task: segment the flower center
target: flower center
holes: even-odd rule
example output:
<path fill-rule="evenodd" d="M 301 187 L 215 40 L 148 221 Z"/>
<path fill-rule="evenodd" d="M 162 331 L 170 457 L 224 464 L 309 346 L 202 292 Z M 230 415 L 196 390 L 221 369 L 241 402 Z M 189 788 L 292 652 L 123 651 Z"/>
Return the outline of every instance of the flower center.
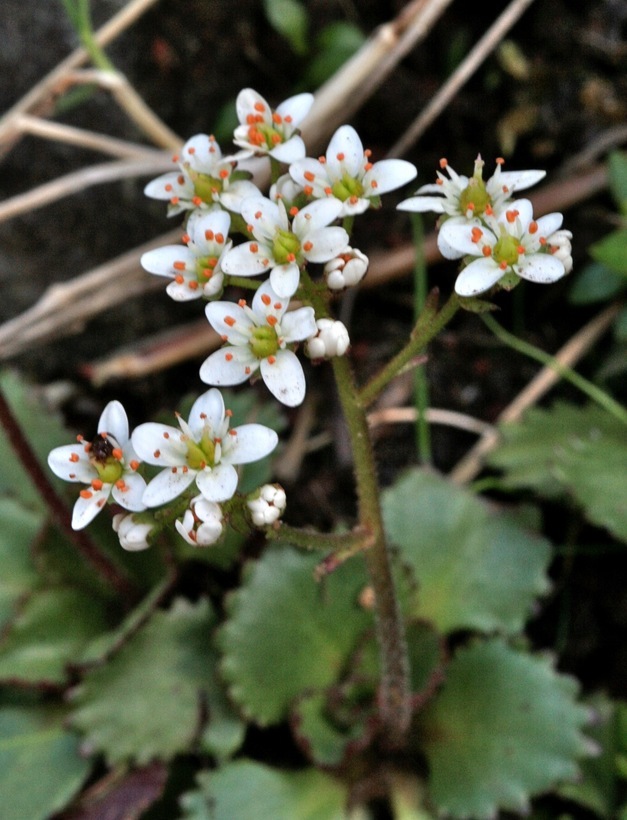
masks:
<path fill-rule="evenodd" d="M 193 182 L 195 195 L 199 197 L 204 202 L 209 204 L 213 202 L 215 194 L 223 192 L 223 180 L 221 179 L 212 177 L 206 174 L 196 172 L 189 169 L 188 173 Z"/>
<path fill-rule="evenodd" d="M 493 250 L 493 258 L 499 263 L 506 263 L 508 267 L 518 262 L 520 244 L 520 240 L 509 234 L 503 234 L 496 243 Z"/>
<path fill-rule="evenodd" d="M 275 328 L 268 325 L 254 327 L 251 335 L 250 346 L 253 353 L 258 359 L 263 359 L 276 354 L 279 349 L 279 341 Z"/>
<path fill-rule="evenodd" d="M 342 178 L 334 182 L 331 189 L 333 196 L 343 202 L 352 198 L 361 198 L 364 194 L 364 190 L 363 186 L 359 180 L 345 174 Z"/>
<path fill-rule="evenodd" d="M 297 261 L 301 246 L 297 236 L 289 231 L 279 229 L 275 235 L 273 242 L 273 254 L 275 261 L 279 264 L 285 264 Z"/>
<path fill-rule="evenodd" d="M 216 461 L 216 443 L 209 435 L 207 430 L 205 429 L 202 434 L 200 442 L 197 443 L 190 439 L 187 440 L 187 454 L 186 459 L 189 466 L 195 470 L 203 469 L 208 466 L 214 468 Z"/>
<path fill-rule="evenodd" d="M 123 474 L 123 467 L 120 461 L 114 453 L 115 448 L 111 442 L 107 437 L 98 434 L 92 442 L 90 453 L 90 461 L 96 470 L 101 481 L 107 484 L 112 484 L 119 480 Z"/>
<path fill-rule="evenodd" d="M 487 206 L 491 205 L 492 201 L 490 196 L 487 192 L 485 184 L 482 178 L 474 176 L 469 180 L 468 186 L 461 192 L 459 203 L 461 213 L 465 215 L 470 208 L 475 216 L 481 216 L 485 211 Z"/>
<path fill-rule="evenodd" d="M 199 283 L 206 284 L 213 275 L 215 267 L 218 261 L 218 258 L 214 256 L 206 256 L 204 257 L 200 257 L 196 259 L 196 275 Z"/>
<path fill-rule="evenodd" d="M 284 141 L 284 135 L 278 130 L 268 123 L 256 123 L 248 128 L 248 140 L 254 145 L 267 147 L 269 149 L 273 148 Z"/>

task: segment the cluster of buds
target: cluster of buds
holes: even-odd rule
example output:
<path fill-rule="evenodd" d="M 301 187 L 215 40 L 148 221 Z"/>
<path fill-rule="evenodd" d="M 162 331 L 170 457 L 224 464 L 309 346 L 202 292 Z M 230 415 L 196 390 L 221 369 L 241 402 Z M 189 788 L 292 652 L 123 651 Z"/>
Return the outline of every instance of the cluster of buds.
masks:
<path fill-rule="evenodd" d="M 535 219 L 529 199 L 512 199 L 516 193 L 535 184 L 545 176 L 544 171 L 503 172 L 503 159 L 497 159 L 495 172 L 487 181 L 483 180 L 483 161 L 479 155 L 475 163 L 473 175 L 469 178 L 457 174 L 445 159 L 441 160 L 436 183 L 421 186 L 416 195 L 399 204 L 401 210 L 417 212 L 433 211 L 441 215 L 439 222 L 438 247 L 447 259 L 462 259 L 462 268 L 454 286 L 459 296 L 470 297 L 486 292 L 495 286 L 508 290 L 516 286 L 521 278 L 538 283 L 553 283 L 572 270 L 571 233 L 561 229 L 563 218 L 560 213 L 554 213 Z"/>

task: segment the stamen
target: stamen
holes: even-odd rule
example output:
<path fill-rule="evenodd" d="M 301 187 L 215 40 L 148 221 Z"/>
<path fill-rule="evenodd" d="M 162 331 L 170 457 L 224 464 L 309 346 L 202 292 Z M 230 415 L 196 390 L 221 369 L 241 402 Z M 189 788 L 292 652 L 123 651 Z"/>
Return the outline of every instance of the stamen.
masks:
<path fill-rule="evenodd" d="M 315 180 L 315 176 L 313 173 L 309 171 L 305 171 L 304 176 L 304 177 L 307 181 L 312 182 Z"/>
<path fill-rule="evenodd" d="M 536 221 L 535 220 L 530 222 L 528 229 L 528 233 L 532 234 L 536 233 L 538 229 L 538 225 Z"/>
<path fill-rule="evenodd" d="M 157 449 L 153 452 L 153 457 L 157 459 L 160 458 L 161 454 L 161 450 Z"/>
<path fill-rule="evenodd" d="M 261 297 L 261 301 L 268 307 L 271 303 L 271 297 L 267 294 L 263 294 Z"/>
<path fill-rule="evenodd" d="M 484 245 L 482 249 L 482 254 L 486 257 L 488 257 L 492 255 L 492 248 L 488 245 Z"/>
<path fill-rule="evenodd" d="M 442 169 L 446 168 L 448 164 L 448 160 L 445 158 L 441 158 L 439 161 L 439 165 L 441 169 Z"/>
<path fill-rule="evenodd" d="M 259 249 L 258 243 L 252 242 L 249 247 L 250 252 L 253 253 L 257 253 Z"/>
<path fill-rule="evenodd" d="M 175 261 L 173 264 L 173 268 L 176 270 L 180 271 L 184 271 L 186 268 L 185 262 L 181 261 Z"/>
<path fill-rule="evenodd" d="M 75 463 L 79 462 L 79 455 L 75 453 L 72 453 L 70 456 L 69 460 L 70 462 Z"/>
<path fill-rule="evenodd" d="M 267 323 L 272 327 L 276 325 L 278 321 L 276 317 L 272 315 L 271 315 L 266 318 Z"/>
<path fill-rule="evenodd" d="M 225 359 L 228 363 L 229 362 L 233 360 L 233 354 L 229 353 L 226 353 L 225 355 Z"/>
<path fill-rule="evenodd" d="M 112 455 L 116 460 L 121 461 L 123 457 L 123 451 L 119 448 L 114 448 L 112 451 Z"/>
<path fill-rule="evenodd" d="M 243 299 L 238 300 L 238 304 L 240 307 L 244 307 L 246 306 L 246 302 L 245 299 L 241 298 Z"/>
<path fill-rule="evenodd" d="M 89 499 L 93 497 L 93 493 L 89 490 L 84 489 L 80 491 L 79 495 L 84 499 Z"/>
<path fill-rule="evenodd" d="M 224 319 L 225 325 L 226 323 L 229 327 L 233 327 L 235 325 L 236 321 L 233 317 L 227 315 Z"/>
<path fill-rule="evenodd" d="M 483 234 L 483 232 L 480 228 L 476 227 L 473 227 L 471 231 L 471 241 L 474 243 L 478 243 Z"/>
<path fill-rule="evenodd" d="M 100 479 L 94 479 L 91 481 L 91 485 L 94 490 L 97 491 L 101 490 L 103 486 L 103 481 Z"/>
<path fill-rule="evenodd" d="M 341 152 L 336 155 L 337 160 L 341 162 L 342 161 L 345 159 L 345 154 Z"/>
<path fill-rule="evenodd" d="M 273 364 L 276 362 L 276 357 L 271 355 L 267 357 L 267 359 L 268 363 L 272 365 Z"/>
<path fill-rule="evenodd" d="M 313 243 L 310 241 L 308 241 L 303 244 L 303 250 L 307 252 L 311 251 L 313 247 Z"/>

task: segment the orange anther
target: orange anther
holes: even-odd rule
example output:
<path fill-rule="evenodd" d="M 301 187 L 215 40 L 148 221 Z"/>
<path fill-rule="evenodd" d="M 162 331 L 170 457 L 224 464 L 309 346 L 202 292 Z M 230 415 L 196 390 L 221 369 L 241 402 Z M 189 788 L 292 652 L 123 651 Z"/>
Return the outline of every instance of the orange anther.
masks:
<path fill-rule="evenodd" d="M 128 487 L 123 479 L 119 479 L 115 482 L 115 486 L 120 490 L 123 491 L 127 491 Z"/>
<path fill-rule="evenodd" d="M 306 241 L 303 245 L 303 250 L 307 252 L 311 251 L 313 247 L 313 243 L 310 241 Z"/>
<path fill-rule="evenodd" d="M 158 459 L 161 455 L 161 451 L 158 449 L 156 449 L 153 453 L 153 457 Z"/>
<path fill-rule="evenodd" d="M 265 110 L 265 106 L 262 102 L 258 101 L 254 104 L 254 110 L 260 112 L 264 112 Z"/>
<path fill-rule="evenodd" d="M 220 244 L 224 243 L 224 235 L 221 233 L 219 233 L 215 235 L 215 239 L 218 244 Z"/>
<path fill-rule="evenodd" d="M 338 161 L 343 161 L 345 158 L 345 154 L 341 152 L 337 154 L 336 157 Z"/>
<path fill-rule="evenodd" d="M 536 233 L 538 229 L 538 225 L 536 221 L 534 220 L 535 221 L 531 221 L 528 228 L 528 233 L 532 234 Z"/>
<path fill-rule="evenodd" d="M 262 294 L 261 299 L 262 302 L 268 307 L 271 303 L 271 297 L 267 294 Z"/>
<path fill-rule="evenodd" d="M 371 188 L 375 189 L 378 188 L 378 183 L 376 180 L 372 180 L 370 183 Z"/>
<path fill-rule="evenodd" d="M 79 455 L 75 453 L 72 453 L 70 456 L 69 461 L 73 463 L 77 463 L 79 460 Z"/>
<path fill-rule="evenodd" d="M 445 158 L 441 158 L 439 161 L 439 165 L 442 169 L 446 168 L 448 164 L 448 160 Z"/>
<path fill-rule="evenodd" d="M 218 176 L 222 179 L 224 179 L 228 178 L 229 174 L 229 173 L 228 169 L 221 169 L 219 172 Z"/>
<path fill-rule="evenodd" d="M 491 256 L 492 252 L 492 250 L 490 246 L 486 245 L 484 245 L 482 249 L 482 252 L 485 257 L 487 257 Z"/>
<path fill-rule="evenodd" d="M 276 112 L 273 112 L 272 117 L 273 122 L 276 124 L 281 124 L 283 120 L 282 119 L 281 115 Z"/>
<path fill-rule="evenodd" d="M 112 456 L 117 460 L 122 460 L 123 456 L 123 452 L 122 449 L 118 448 L 114 448 L 112 451 Z"/>
<path fill-rule="evenodd" d="M 179 274 L 174 277 L 174 281 L 178 284 L 180 285 L 184 284 L 185 279 L 184 278 L 182 275 Z"/>
<path fill-rule="evenodd" d="M 232 317 L 227 315 L 224 319 L 225 324 L 226 324 L 230 327 L 234 326 L 236 322 L 235 318 Z"/>
<path fill-rule="evenodd" d="M 100 479 L 94 479 L 91 481 L 91 485 L 94 490 L 97 491 L 101 490 L 103 486 L 103 481 Z"/>
<path fill-rule="evenodd" d="M 519 213 L 516 209 L 512 210 L 506 211 L 506 218 L 507 220 L 510 224 L 514 222 L 519 214 Z"/>
<path fill-rule="evenodd" d="M 520 244 L 517 248 L 517 252 L 520 256 L 521 255 L 525 253 L 525 248 L 521 245 Z"/>
<path fill-rule="evenodd" d="M 312 182 L 315 180 L 315 176 L 312 172 L 308 171 L 304 171 L 304 177 L 307 181 Z"/>
<path fill-rule="evenodd" d="M 205 231 L 205 238 L 209 241 L 213 241 L 214 237 L 214 233 L 212 230 L 208 229 L 206 230 Z"/>
<path fill-rule="evenodd" d="M 504 271 L 505 270 L 506 270 L 508 266 L 507 262 L 503 261 L 499 263 L 499 268 Z"/>
<path fill-rule="evenodd" d="M 250 252 L 255 253 L 259 252 L 259 247 L 257 243 L 252 241 L 249 247 Z"/>
<path fill-rule="evenodd" d="M 225 359 L 228 363 L 229 362 L 233 360 L 233 354 L 229 353 L 226 353 L 225 355 Z"/>
<path fill-rule="evenodd" d="M 277 301 L 274 305 L 274 309 L 279 310 L 281 310 L 283 306 L 282 307 L 282 303 L 278 302 Z"/>
<path fill-rule="evenodd" d="M 198 289 L 199 285 L 197 281 L 195 280 L 191 280 L 190 282 L 189 280 L 188 287 L 193 290 L 194 290 Z"/>
<path fill-rule="evenodd" d="M 502 165 L 505 163 L 505 159 L 501 157 L 497 157 L 496 160 L 496 164 L 498 165 Z"/>
<path fill-rule="evenodd" d="M 203 201 L 201 197 L 197 196 L 193 196 L 191 201 L 196 207 L 200 207 L 201 206 Z"/>
<path fill-rule="evenodd" d="M 93 493 L 89 490 L 84 489 L 79 492 L 80 496 L 84 499 L 89 499 L 93 497 Z"/>
<path fill-rule="evenodd" d="M 241 307 L 245 307 L 246 306 L 246 302 L 245 299 L 239 299 L 238 301 L 238 305 Z"/>
<path fill-rule="evenodd" d="M 250 375 L 251 371 L 251 368 L 248 366 L 246 366 L 245 369 L 245 373 L 246 375 Z"/>
<path fill-rule="evenodd" d="M 473 227 L 471 231 L 471 238 L 472 242 L 477 243 L 483 235 L 483 231 L 479 228 L 477 227 Z"/>
<path fill-rule="evenodd" d="M 294 207 L 291 207 L 289 212 L 290 216 L 294 217 L 295 216 L 298 214 L 299 210 L 296 206 L 292 206 Z"/>
<path fill-rule="evenodd" d="M 273 364 L 277 361 L 276 360 L 275 356 L 271 355 L 267 357 L 267 359 L 268 363 L 272 365 Z"/>
<path fill-rule="evenodd" d="M 175 261 L 173 264 L 173 268 L 176 270 L 180 271 L 184 271 L 186 268 L 185 262 L 181 261 Z"/>
<path fill-rule="evenodd" d="M 276 316 L 272 315 L 269 315 L 266 320 L 268 324 L 272 327 L 276 325 L 278 321 Z"/>
<path fill-rule="evenodd" d="M 195 153 L 195 147 L 192 146 L 187 149 L 189 154 L 192 155 L 196 154 Z"/>
<path fill-rule="evenodd" d="M 140 464 L 140 462 L 136 460 L 132 460 L 129 465 L 133 471 L 135 471 L 139 468 Z"/>

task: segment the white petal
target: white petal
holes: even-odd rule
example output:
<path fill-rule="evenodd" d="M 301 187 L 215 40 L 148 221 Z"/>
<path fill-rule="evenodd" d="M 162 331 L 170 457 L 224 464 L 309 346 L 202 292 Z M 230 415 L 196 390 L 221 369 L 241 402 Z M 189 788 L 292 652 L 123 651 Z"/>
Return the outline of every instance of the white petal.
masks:
<path fill-rule="evenodd" d="M 190 287 L 190 282 L 197 282 L 196 278 L 194 280 L 187 278 L 182 284 L 175 281 L 169 283 L 166 288 L 166 292 L 169 297 L 175 301 L 180 303 L 201 298 L 204 292 L 199 288 Z"/>
<path fill-rule="evenodd" d="M 260 192 L 256 185 L 249 180 L 236 180 L 229 183 L 228 188 L 220 194 L 218 198 L 221 205 L 228 210 L 235 213 L 241 213 L 241 209 L 244 201 L 252 196 L 259 196 Z"/>
<path fill-rule="evenodd" d="M 521 277 L 533 282 L 547 284 L 556 281 L 565 275 L 565 270 L 563 262 L 551 254 L 533 254 L 524 258 L 522 262 L 514 266 L 515 272 Z"/>
<path fill-rule="evenodd" d="M 89 484 L 91 480 L 98 477 L 98 473 L 90 462 L 82 444 L 76 443 L 55 448 L 48 455 L 48 465 L 54 474 L 66 481 Z"/>
<path fill-rule="evenodd" d="M 211 354 L 200 367 L 200 378 L 204 383 L 221 386 L 231 386 L 243 383 L 259 368 L 259 361 L 248 347 L 240 347 L 228 346 Z"/>
<path fill-rule="evenodd" d="M 239 345 L 248 343 L 250 331 L 253 326 L 251 319 L 242 307 L 232 302 L 220 301 L 216 301 L 206 304 L 205 311 L 208 320 L 211 325 L 221 337 L 226 337 L 231 344 Z"/>
<path fill-rule="evenodd" d="M 271 271 L 269 280 L 276 295 L 282 299 L 288 300 L 297 290 L 300 280 L 300 271 L 297 263 L 290 263 L 288 264 L 275 266 Z"/>
<path fill-rule="evenodd" d="M 253 298 L 252 304 L 252 308 L 255 314 L 258 315 L 263 323 L 270 316 L 275 316 L 280 322 L 289 304 L 289 300 L 279 296 L 273 288 L 270 280 L 267 280 L 258 288 Z"/>
<path fill-rule="evenodd" d="M 139 425 L 132 433 L 132 445 L 141 460 L 151 465 L 172 467 L 186 464 L 187 447 L 181 439 L 181 430 L 164 424 L 150 422 Z"/>
<path fill-rule="evenodd" d="M 453 232 L 453 228 L 460 227 L 465 228 L 470 224 L 466 217 L 459 217 L 452 217 L 446 220 L 438 232 L 437 241 L 438 248 L 444 257 L 448 259 L 456 259 L 460 258 L 464 255 L 464 251 L 460 251 L 449 239 L 449 234 L 454 241 L 458 240 L 457 231 Z M 486 235 L 494 236 L 487 229 L 482 228 Z"/>
<path fill-rule="evenodd" d="M 81 496 L 77 499 L 74 506 L 71 525 L 74 530 L 82 529 L 90 523 L 105 505 L 111 490 L 111 484 L 104 484 L 102 489 L 98 491 L 92 490 L 90 498 L 85 498 Z"/>
<path fill-rule="evenodd" d="M 199 440 L 206 423 L 214 435 L 219 435 L 225 418 L 225 407 L 223 397 L 219 390 L 212 388 L 204 393 L 196 399 L 191 409 L 189 417 L 189 425 L 196 440 Z"/>
<path fill-rule="evenodd" d="M 326 227 L 338 217 L 342 208 L 342 202 L 334 197 L 330 197 L 312 202 L 300 210 L 293 220 L 292 230 L 299 238 L 303 238 L 314 232 Z"/>
<path fill-rule="evenodd" d="M 98 424 L 98 433 L 108 433 L 115 438 L 120 447 L 124 447 L 129 439 L 129 428 L 127 415 L 122 404 L 119 401 L 115 400 L 108 403 L 101 414 Z"/>
<path fill-rule="evenodd" d="M 325 189 L 331 185 L 326 168 L 319 160 L 307 157 L 290 165 L 289 173 L 293 180 L 298 183 L 301 187 L 310 186 L 313 190 L 313 196 L 318 197 L 326 196 Z"/>
<path fill-rule="evenodd" d="M 363 168 L 364 156 L 363 145 L 357 133 L 353 127 L 348 125 L 343 125 L 335 132 L 328 146 L 326 157 L 329 176 L 334 179 L 341 177 L 345 171 L 352 177 L 358 177 Z M 338 155 L 344 155 L 342 160 L 338 159 Z"/>
<path fill-rule="evenodd" d="M 270 156 L 282 163 L 289 164 L 305 157 L 306 153 L 306 149 L 305 144 L 301 137 L 297 135 L 293 135 L 287 141 L 278 144 L 268 152 Z"/>
<path fill-rule="evenodd" d="M 289 117 L 293 126 L 298 126 L 304 120 L 312 106 L 314 101 L 314 96 L 310 93 L 301 93 L 285 100 L 277 107 L 276 112 L 284 118 Z"/>
<path fill-rule="evenodd" d="M 482 247 L 486 244 L 493 246 L 496 241 L 494 234 L 477 220 L 469 221 L 462 217 L 460 222 L 450 218 L 443 224 L 438 237 L 438 247 L 445 248 L 448 254 L 456 253 L 455 257 L 442 253 L 448 258 L 460 258 L 465 255 L 478 256 L 482 255 Z M 472 231 L 473 227 L 477 228 L 482 231 L 481 239 L 477 243 L 472 241 Z M 442 241 L 442 247 L 439 246 Z"/>
<path fill-rule="evenodd" d="M 143 254 L 140 259 L 140 263 L 145 270 L 151 273 L 164 276 L 174 277 L 176 271 L 174 267 L 175 262 L 181 262 L 185 264 L 194 264 L 196 259 L 188 247 L 181 245 L 170 245 L 154 249 Z"/>
<path fill-rule="evenodd" d="M 533 207 L 531 201 L 527 199 L 518 199 L 507 206 L 506 212 L 512 210 L 518 210 L 518 220 L 525 231 L 533 218 Z M 503 220 L 503 214 L 500 219 Z"/>
<path fill-rule="evenodd" d="M 127 472 L 124 476 L 126 490 L 120 490 L 117 486 L 113 485 L 111 493 L 116 502 L 126 509 L 135 512 L 145 510 L 145 505 L 142 500 L 146 487 L 146 483 L 142 476 L 135 473 Z"/>
<path fill-rule="evenodd" d="M 251 463 L 263 458 L 273 451 L 278 443 L 278 436 L 275 431 L 263 425 L 257 424 L 244 424 L 230 431 L 225 444 L 221 463 L 235 464 L 235 465 Z"/>
<path fill-rule="evenodd" d="M 292 407 L 300 405 L 304 399 L 306 388 L 304 373 L 301 365 L 295 354 L 288 350 L 279 350 L 276 355 L 272 364 L 266 358 L 261 361 L 261 374 L 266 385 L 274 397 L 285 405 Z"/>
<path fill-rule="evenodd" d="M 541 236 L 547 238 L 556 231 L 560 229 L 563 222 L 563 215 L 558 212 L 554 212 L 541 217 L 537 220 L 538 230 L 535 235 L 539 237 Z"/>
<path fill-rule="evenodd" d="M 396 189 L 408 183 L 417 176 L 417 170 L 413 164 L 407 161 L 398 159 L 390 159 L 376 162 L 373 166 L 364 176 L 362 182 L 367 195 L 379 195 Z M 375 187 L 371 184 L 375 182 Z"/>
<path fill-rule="evenodd" d="M 220 148 L 214 137 L 204 134 L 197 134 L 188 140 L 183 147 L 181 154 L 182 161 L 189 162 L 190 166 L 196 171 L 203 173 L 213 174 L 215 167 L 220 161 L 222 157 L 222 153 Z"/>
<path fill-rule="evenodd" d="M 455 286 L 455 291 L 462 296 L 472 296 L 490 289 L 505 274 L 492 259 L 483 257 L 473 261 L 461 272 L 456 281 Z"/>
<path fill-rule="evenodd" d="M 418 213 L 427 212 L 444 213 L 444 198 L 432 196 L 414 196 L 403 201 L 397 205 L 397 209 L 403 211 L 417 212 Z"/>
<path fill-rule="evenodd" d="M 253 232 L 256 238 L 272 240 L 278 228 L 288 227 L 284 223 L 284 219 L 278 204 L 265 197 L 252 197 L 245 200 L 242 204 L 242 215 L 248 224 L 252 226 Z"/>
<path fill-rule="evenodd" d="M 323 228 L 307 236 L 307 242 L 311 243 L 312 247 L 307 250 L 303 250 L 303 254 L 308 261 L 316 263 L 323 263 L 328 261 L 340 254 L 349 241 L 349 235 L 342 227 L 336 226 Z"/>
<path fill-rule="evenodd" d="M 188 233 L 193 243 L 204 251 L 215 246 L 215 242 L 207 240 L 205 233 L 209 230 L 215 234 L 222 234 L 226 243 L 230 228 L 230 215 L 224 210 L 219 209 L 207 212 L 197 211 L 191 215 L 186 227 Z"/>
<path fill-rule="evenodd" d="M 175 171 L 164 174 L 148 183 L 144 189 L 144 194 L 148 197 L 160 200 L 170 200 L 173 196 L 185 193 L 189 195 L 193 195 L 193 185 L 186 177 L 183 184 L 179 183 L 180 171 Z"/>
<path fill-rule="evenodd" d="M 344 201 L 340 216 L 342 217 L 361 214 L 366 212 L 370 207 L 371 203 L 370 199 L 364 197 L 358 198 L 351 197 Z"/>
<path fill-rule="evenodd" d="M 257 276 L 268 270 L 273 262 L 272 249 L 257 241 L 248 241 L 234 248 L 225 255 L 221 263 L 222 270 L 228 274 L 242 276 Z"/>
<path fill-rule="evenodd" d="M 514 172 L 501 172 L 500 177 L 500 184 L 508 188 L 511 193 L 519 190 L 523 190 L 536 184 L 546 176 L 546 171 L 534 170 Z"/>
<path fill-rule="evenodd" d="M 232 465 L 219 463 L 214 469 L 207 469 L 200 471 L 196 477 L 196 483 L 203 496 L 210 501 L 217 502 L 226 501 L 232 497 L 237 487 L 238 479 L 238 473 Z"/>
<path fill-rule="evenodd" d="M 317 329 L 314 309 L 311 307 L 303 307 L 287 313 L 281 321 L 281 329 L 283 337 L 287 343 L 304 340 L 317 333 Z"/>
<path fill-rule="evenodd" d="M 151 507 L 159 506 L 167 503 L 182 493 L 194 480 L 196 476 L 196 471 L 190 469 L 185 472 L 180 468 L 175 472 L 169 468 L 162 471 L 149 482 L 143 495 L 143 502 L 146 506 Z"/>
<path fill-rule="evenodd" d="M 236 100 L 236 110 L 239 123 L 246 124 L 246 119 L 249 114 L 257 115 L 261 113 L 267 123 L 271 118 L 271 111 L 270 107 L 264 98 L 254 90 L 249 87 L 240 91 Z M 258 109 L 263 106 L 261 110 Z"/>

